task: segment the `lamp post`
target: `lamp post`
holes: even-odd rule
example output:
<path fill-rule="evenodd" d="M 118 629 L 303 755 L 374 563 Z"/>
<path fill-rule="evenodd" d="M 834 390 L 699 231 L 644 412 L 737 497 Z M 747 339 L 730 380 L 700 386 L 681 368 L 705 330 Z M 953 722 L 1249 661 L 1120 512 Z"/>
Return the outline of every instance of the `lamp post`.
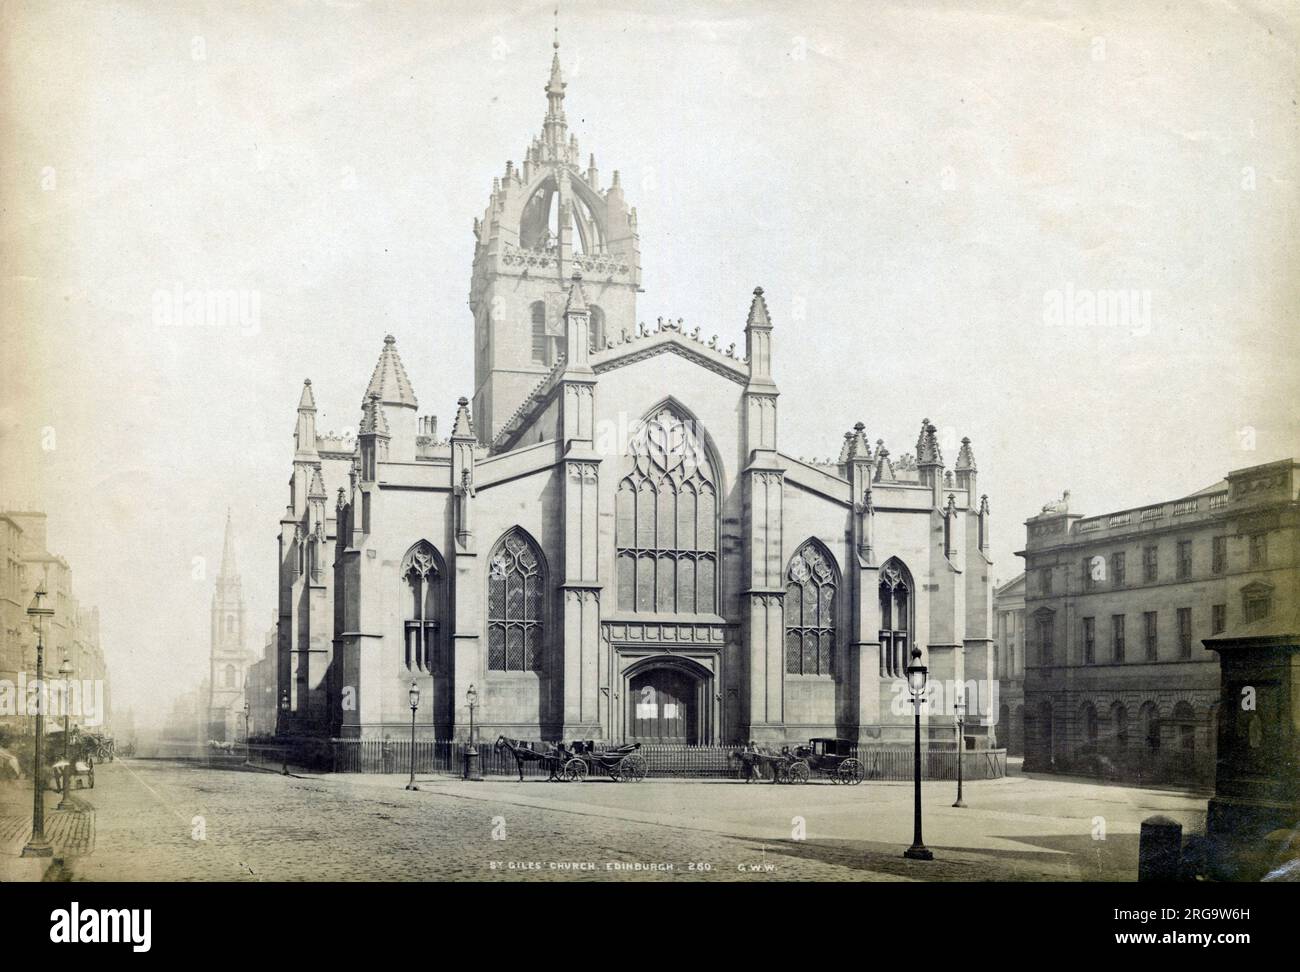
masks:
<path fill-rule="evenodd" d="M 20 853 L 24 857 L 52 857 L 53 848 L 44 834 L 44 793 L 45 781 L 43 744 L 44 740 L 44 708 L 47 695 L 44 683 L 43 652 L 43 619 L 54 615 L 54 609 L 44 606 L 42 602 L 47 593 L 41 583 L 35 590 L 33 600 L 25 612 L 34 619 L 37 631 L 36 675 L 39 688 L 38 703 L 35 719 L 34 766 L 34 791 L 32 829 L 31 837 Z"/>
<path fill-rule="evenodd" d="M 286 687 L 282 692 L 279 704 L 280 711 L 282 716 L 281 723 L 281 734 L 283 731 L 283 727 L 287 722 L 287 716 L 290 710 L 290 702 L 288 689 Z M 282 752 L 282 775 L 286 776 L 290 775 L 287 764 L 288 760 L 288 745 L 282 742 L 281 746 Z"/>
<path fill-rule="evenodd" d="M 906 675 L 914 706 L 914 835 L 913 844 L 903 853 L 905 858 L 917 860 L 933 860 L 933 853 L 924 846 L 922 836 L 921 758 L 921 747 L 920 714 L 928 672 L 927 668 L 920 664 L 921 653 L 918 648 L 914 648 L 911 655 L 912 663 L 906 669 Z"/>
<path fill-rule="evenodd" d="M 469 745 L 465 754 L 465 762 L 464 779 L 470 781 L 482 781 L 480 762 L 480 756 L 475 745 L 474 714 L 477 703 L 478 694 L 472 683 L 467 690 L 466 697 L 470 717 L 469 728 Z"/>
<path fill-rule="evenodd" d="M 245 726 L 245 766 L 251 766 L 250 724 L 250 715 L 251 707 L 250 703 L 246 698 L 243 707 Z"/>
<path fill-rule="evenodd" d="M 957 800 L 952 806 L 956 808 L 963 808 L 967 806 L 963 799 L 963 766 L 964 744 L 964 719 L 966 704 L 960 697 L 954 704 L 954 709 L 956 714 L 957 746 L 956 758 L 957 764 Z"/>
<path fill-rule="evenodd" d="M 69 657 L 65 654 L 58 672 L 62 678 L 63 684 L 64 732 L 64 749 L 63 760 L 65 764 L 63 773 L 61 801 L 55 809 L 60 810 L 70 809 L 69 796 L 69 785 L 71 780 L 73 768 L 70 755 L 69 694 L 70 680 L 73 670 Z"/>
<path fill-rule="evenodd" d="M 410 773 L 409 782 L 404 789 L 417 792 L 418 787 L 415 783 L 415 733 L 416 717 L 420 696 L 420 690 L 417 684 L 413 679 L 408 694 L 409 703 L 411 710 L 411 740 L 410 763 Z"/>

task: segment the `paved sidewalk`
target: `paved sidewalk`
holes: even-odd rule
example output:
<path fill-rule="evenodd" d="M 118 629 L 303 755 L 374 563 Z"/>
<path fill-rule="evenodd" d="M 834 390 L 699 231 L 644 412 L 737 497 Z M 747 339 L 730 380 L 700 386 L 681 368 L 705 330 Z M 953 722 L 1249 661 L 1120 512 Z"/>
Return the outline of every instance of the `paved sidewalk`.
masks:
<path fill-rule="evenodd" d="M 83 798 L 94 791 L 74 789 L 69 798 L 71 809 L 57 810 L 61 795 L 51 790 L 46 792 L 44 825 L 45 835 L 53 847 L 53 856 L 49 858 L 21 858 L 21 852 L 32 834 L 32 785 L 30 779 L 0 784 L 0 881 L 21 881 L 42 880 L 51 872 L 57 873 L 77 858 L 92 853 L 94 846 L 95 820 L 94 807 Z"/>

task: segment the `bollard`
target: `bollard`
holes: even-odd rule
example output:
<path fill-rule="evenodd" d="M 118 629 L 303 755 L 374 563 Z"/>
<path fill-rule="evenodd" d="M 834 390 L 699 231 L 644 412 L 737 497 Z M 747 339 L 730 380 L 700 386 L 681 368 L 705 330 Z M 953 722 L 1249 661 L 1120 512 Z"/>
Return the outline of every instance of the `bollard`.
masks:
<path fill-rule="evenodd" d="M 1140 830 L 1138 882 L 1169 882 L 1178 880 L 1181 863 L 1181 847 L 1182 825 L 1164 816 L 1157 815 L 1148 818 L 1142 822 Z"/>

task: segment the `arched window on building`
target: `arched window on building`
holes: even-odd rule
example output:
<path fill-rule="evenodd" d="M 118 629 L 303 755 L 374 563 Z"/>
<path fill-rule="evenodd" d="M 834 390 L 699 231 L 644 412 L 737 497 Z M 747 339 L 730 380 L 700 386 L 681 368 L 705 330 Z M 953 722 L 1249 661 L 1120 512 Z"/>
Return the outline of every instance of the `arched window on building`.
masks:
<path fill-rule="evenodd" d="M 403 560 L 401 574 L 406 593 L 405 648 L 405 663 L 408 671 L 432 673 L 441 670 L 440 633 L 443 614 L 445 582 L 441 558 L 434 547 L 427 541 L 420 541 L 409 549 Z"/>
<path fill-rule="evenodd" d="M 1177 727 L 1179 750 L 1183 753 L 1190 755 L 1195 752 L 1196 719 L 1194 709 L 1190 703 L 1184 700 L 1177 703 L 1174 707 L 1172 715 L 1173 721 Z"/>
<path fill-rule="evenodd" d="M 589 305 L 589 327 L 590 345 L 593 350 L 600 350 L 605 347 L 606 339 L 606 319 L 603 310 L 595 305 Z"/>
<path fill-rule="evenodd" d="M 784 606 L 787 674 L 828 676 L 833 674 L 836 639 L 836 594 L 838 587 L 838 572 L 829 552 L 816 540 L 808 539 L 791 558 L 786 573 L 786 590 Z"/>
<path fill-rule="evenodd" d="M 543 666 L 543 651 L 545 573 L 540 551 L 530 537 L 517 527 L 508 531 L 496 544 L 488 560 L 488 669 L 494 671 L 540 671 Z"/>
<path fill-rule="evenodd" d="M 1160 747 L 1160 721 L 1157 707 L 1153 702 L 1147 701 L 1139 708 L 1139 722 L 1141 729 L 1144 746 L 1148 753 L 1156 753 Z"/>
<path fill-rule="evenodd" d="M 881 676 L 900 678 L 905 676 L 905 670 L 909 663 L 910 634 L 913 629 L 913 585 L 910 573 L 905 565 L 896 558 L 891 558 L 880 568 L 879 595 L 881 625 L 880 630 Z"/>
<path fill-rule="evenodd" d="M 552 363 L 550 356 L 550 341 L 546 326 L 546 310 L 544 301 L 537 301 L 532 303 L 530 311 L 531 319 L 532 358 L 535 362 L 548 365 Z"/>
<path fill-rule="evenodd" d="M 715 614 L 717 609 L 717 489 L 713 465 L 692 421 L 685 419 L 667 404 L 638 426 L 629 443 L 632 470 L 619 485 L 616 498 L 617 605 L 620 610 L 642 613 Z"/>
<path fill-rule="evenodd" d="M 1081 719 L 1084 742 L 1087 746 L 1095 747 L 1098 740 L 1098 717 L 1096 708 L 1092 702 L 1085 702 L 1081 709 Z"/>
<path fill-rule="evenodd" d="M 238 679 L 236 667 L 232 664 L 225 665 L 223 680 L 223 684 L 229 688 L 234 688 L 238 687 Z"/>
<path fill-rule="evenodd" d="M 1124 704 L 1117 701 L 1111 706 L 1111 718 L 1115 739 L 1116 748 L 1122 750 L 1126 748 L 1128 743 L 1128 713 Z"/>

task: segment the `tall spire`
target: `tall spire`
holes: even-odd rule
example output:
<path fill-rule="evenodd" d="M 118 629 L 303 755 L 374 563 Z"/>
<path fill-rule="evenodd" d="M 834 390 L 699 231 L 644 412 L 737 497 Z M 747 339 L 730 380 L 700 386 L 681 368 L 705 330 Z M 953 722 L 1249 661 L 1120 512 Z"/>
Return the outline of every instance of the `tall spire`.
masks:
<path fill-rule="evenodd" d="M 567 125 L 563 109 L 564 92 L 566 85 L 563 79 L 558 52 L 559 48 L 558 31 L 558 7 L 556 7 L 553 46 L 554 51 L 549 81 L 545 89 L 548 102 L 548 109 L 544 125 L 545 136 L 548 143 L 558 146 L 563 144 Z"/>
<path fill-rule="evenodd" d="M 237 573 L 237 567 L 234 548 L 232 516 L 228 507 L 224 536 L 222 560 L 219 575 L 223 578 L 233 578 Z"/>

